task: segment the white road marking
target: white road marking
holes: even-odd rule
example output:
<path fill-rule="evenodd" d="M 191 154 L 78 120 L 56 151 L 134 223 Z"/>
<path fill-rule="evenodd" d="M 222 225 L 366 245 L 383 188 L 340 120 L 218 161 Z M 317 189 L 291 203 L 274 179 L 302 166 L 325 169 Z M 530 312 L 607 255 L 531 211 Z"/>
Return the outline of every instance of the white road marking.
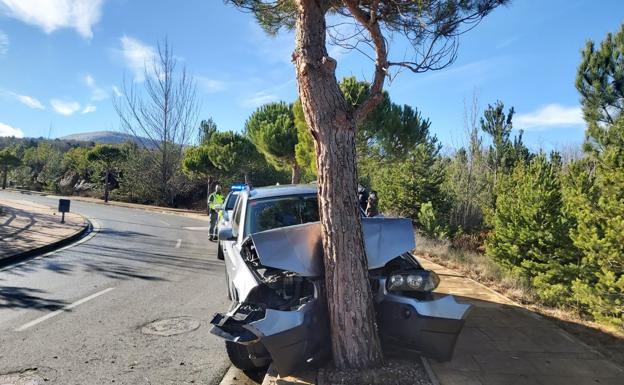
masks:
<path fill-rule="evenodd" d="M 108 288 L 101 291 L 79 300 L 73 303 L 53 312 L 36 319 L 25 324 L 15 329 L 16 332 L 20 332 L 63 313 L 89 301 L 106 293 L 110 291 L 114 290 L 114 288 Z"/>
<path fill-rule="evenodd" d="M 569 335 L 569 334 L 564 331 L 560 330 L 559 333 L 562 336 L 569 341 L 573 343 L 577 342 Z"/>
<path fill-rule="evenodd" d="M 181 239 L 177 239 L 177 242 L 175 248 L 177 248 L 177 249 L 181 247 L 182 240 Z"/>
<path fill-rule="evenodd" d="M 184 227 L 184 229 L 194 231 L 208 231 L 209 229 L 209 227 Z"/>

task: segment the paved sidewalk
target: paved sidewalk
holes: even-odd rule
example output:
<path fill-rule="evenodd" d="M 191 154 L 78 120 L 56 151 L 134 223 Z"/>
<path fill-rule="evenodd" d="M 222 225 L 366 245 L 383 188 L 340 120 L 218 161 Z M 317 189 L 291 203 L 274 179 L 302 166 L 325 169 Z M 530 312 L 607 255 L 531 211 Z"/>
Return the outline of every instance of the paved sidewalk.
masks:
<path fill-rule="evenodd" d="M 624 384 L 624 370 L 544 318 L 514 303 L 505 297 L 455 271 L 418 257 L 424 267 L 435 271 L 440 275 L 441 283 L 438 292 L 452 294 L 461 302 L 470 303 L 474 305 L 458 341 L 453 360 L 443 364 L 430 359 L 431 367 L 441 385 L 505 385 L 509 384 L 526 385 L 585 385 L 589 384 L 616 385 Z"/>
<path fill-rule="evenodd" d="M 87 225 L 86 220 L 80 215 L 73 213 L 66 213 L 64 225 L 60 223 L 61 215 L 56 212 L 55 208 L 21 200 L 0 200 L 0 206 L 4 212 L 0 215 L 0 261 L 7 258 L 59 242 L 76 235 L 83 231 Z"/>

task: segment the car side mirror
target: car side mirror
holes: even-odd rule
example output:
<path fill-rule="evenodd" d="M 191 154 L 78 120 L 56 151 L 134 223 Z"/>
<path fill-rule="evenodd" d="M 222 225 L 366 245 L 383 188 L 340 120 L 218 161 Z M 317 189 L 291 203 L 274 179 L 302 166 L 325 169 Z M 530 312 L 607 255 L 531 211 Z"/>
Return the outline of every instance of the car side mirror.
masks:
<path fill-rule="evenodd" d="M 236 239 L 233 234 L 232 228 L 223 228 L 218 231 L 218 240 L 221 241 L 232 241 Z"/>

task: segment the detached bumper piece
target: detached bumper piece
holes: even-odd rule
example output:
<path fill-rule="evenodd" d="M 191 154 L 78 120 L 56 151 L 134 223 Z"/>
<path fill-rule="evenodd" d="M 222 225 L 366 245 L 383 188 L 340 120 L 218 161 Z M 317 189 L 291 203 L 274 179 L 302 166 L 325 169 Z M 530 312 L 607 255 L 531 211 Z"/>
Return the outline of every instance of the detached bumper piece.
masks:
<path fill-rule="evenodd" d="M 430 301 L 420 301 L 407 297 L 396 295 L 386 294 L 381 302 L 377 303 L 378 322 L 382 340 L 388 347 L 405 352 L 414 352 L 439 361 L 449 361 L 452 357 L 457 339 L 464 325 L 465 320 L 471 305 L 458 304 L 451 295 Z"/>
<path fill-rule="evenodd" d="M 316 299 L 292 311 L 283 311 L 271 309 L 261 310 L 257 305 L 242 304 L 225 315 L 217 314 L 213 317 L 211 333 L 233 342 L 244 344 L 260 343 L 269 354 L 276 369 L 282 375 L 287 375 L 301 369 L 309 364 L 322 360 L 328 355 L 328 348 L 326 342 L 329 336 L 325 312 L 318 304 Z M 250 308 L 257 308 L 249 312 Z"/>
<path fill-rule="evenodd" d="M 216 313 L 210 322 L 213 326 L 210 332 L 228 341 L 246 345 L 257 342 L 260 339 L 243 326 L 257 320 L 263 318 L 265 314 L 265 310 L 258 306 L 247 304 L 240 304 L 226 314 Z"/>

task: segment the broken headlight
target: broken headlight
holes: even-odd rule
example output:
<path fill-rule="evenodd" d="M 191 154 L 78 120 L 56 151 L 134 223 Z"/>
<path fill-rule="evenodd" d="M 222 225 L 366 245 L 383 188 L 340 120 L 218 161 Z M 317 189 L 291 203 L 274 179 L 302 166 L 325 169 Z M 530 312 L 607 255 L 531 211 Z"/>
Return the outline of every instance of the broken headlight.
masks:
<path fill-rule="evenodd" d="M 408 291 L 431 292 L 438 286 L 440 279 L 435 272 L 426 270 L 397 273 L 390 275 L 386 281 L 387 290 L 392 291 Z"/>

